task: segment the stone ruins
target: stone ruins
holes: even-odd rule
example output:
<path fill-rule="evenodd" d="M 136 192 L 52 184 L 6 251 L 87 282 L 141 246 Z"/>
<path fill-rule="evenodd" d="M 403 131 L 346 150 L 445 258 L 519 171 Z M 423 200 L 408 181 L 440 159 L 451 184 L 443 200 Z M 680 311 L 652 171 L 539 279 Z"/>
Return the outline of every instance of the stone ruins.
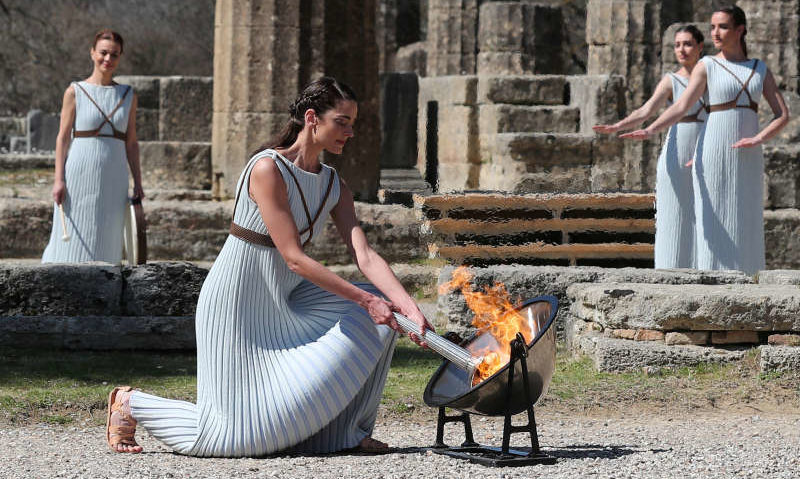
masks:
<path fill-rule="evenodd" d="M 773 352 L 799 338 L 797 274 L 763 271 L 754 278 L 730 272 L 652 271 L 653 192 L 660 141 L 630 142 L 592 134 L 591 125 L 617 120 L 644 102 L 663 73 L 675 69 L 671 44 L 677 26 L 692 21 L 705 31 L 714 3 L 709 0 L 533 0 L 503 1 L 455 0 L 234 0 L 215 2 L 213 76 L 123 76 L 118 81 L 134 85 L 139 95 L 138 128 L 152 260 L 212 261 L 227 236 L 233 185 L 250 153 L 277 131 L 285 120 L 287 105 L 304 83 L 325 73 L 349 83 L 360 97 L 356 135 L 342 156 L 326 156 L 357 194 L 357 214 L 376 249 L 393 263 L 419 262 L 431 256 L 473 264 L 480 282 L 509 281 L 509 289 L 532 294 L 556 293 L 562 301 L 559 323 L 569 344 L 592 355 L 600 369 L 621 369 L 629 358 L 650 357 L 636 349 L 646 342 L 658 366 L 692 363 L 680 348 L 700 348 L 697 360 L 711 360 L 727 350 L 700 345 L 761 344 L 762 360 L 786 367 L 798 359 L 775 359 Z M 33 112 L 0 119 L 0 258 L 39 258 L 50 233 L 52 210 L 49 195 L 58 112 Z M 765 229 L 768 270 L 800 270 L 800 117 L 795 113 L 789 127 L 765 145 Z M 749 55 L 763 59 L 775 75 L 792 111 L 800 111 L 800 0 L 739 1 L 747 14 Z M 121 295 L 104 317 L 153 317 L 152 332 L 165 312 L 138 310 L 132 295 L 139 275 L 156 285 L 168 285 L 172 274 L 190 277 L 189 290 L 205 276 L 189 263 L 154 263 L 145 267 L 43 268 L 8 262 L 0 274 L 0 283 L 9 288 L 13 278 L 61 275 L 106 275 Z M 1 318 L 100 316 L 75 305 L 42 313 L 35 305 L 16 306 L 5 292 Z M 331 266 L 350 260 L 330 223 L 311 253 Z M 464 312 L 455 293 L 440 298 L 439 315 L 449 328 L 459 329 Z M 35 330 L 17 321 L 0 333 L 5 342 Z M 37 296 L 57 305 L 63 299 L 56 287 Z M 51 328 L 85 327 L 56 321 Z M 193 312 L 188 305 L 178 316 L 189 318 Z M 762 123 L 771 113 L 764 101 Z M 180 339 L 172 347 L 191 347 Z"/>

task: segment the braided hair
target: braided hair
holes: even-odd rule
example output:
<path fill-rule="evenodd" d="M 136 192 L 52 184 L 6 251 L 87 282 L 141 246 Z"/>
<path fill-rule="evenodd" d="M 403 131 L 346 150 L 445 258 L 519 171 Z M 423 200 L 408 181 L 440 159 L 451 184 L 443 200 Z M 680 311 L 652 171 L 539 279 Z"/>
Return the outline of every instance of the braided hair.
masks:
<path fill-rule="evenodd" d="M 305 126 L 305 112 L 311 108 L 318 116 L 334 108 L 339 101 L 357 101 L 355 94 L 351 88 L 345 84 L 338 82 L 333 77 L 323 77 L 308 84 L 294 101 L 290 103 L 288 110 L 289 118 L 277 136 L 267 142 L 258 149 L 256 153 L 266 149 L 285 148 L 290 146 L 296 141 L 299 134 Z"/>
<path fill-rule="evenodd" d="M 735 5 L 730 5 L 716 9 L 715 12 L 719 12 L 727 14 L 730 16 L 733 22 L 734 26 L 744 26 L 744 30 L 740 39 L 740 44 L 746 59 L 747 55 L 747 48 L 745 38 L 747 31 L 747 21 L 745 12 L 739 7 Z"/>

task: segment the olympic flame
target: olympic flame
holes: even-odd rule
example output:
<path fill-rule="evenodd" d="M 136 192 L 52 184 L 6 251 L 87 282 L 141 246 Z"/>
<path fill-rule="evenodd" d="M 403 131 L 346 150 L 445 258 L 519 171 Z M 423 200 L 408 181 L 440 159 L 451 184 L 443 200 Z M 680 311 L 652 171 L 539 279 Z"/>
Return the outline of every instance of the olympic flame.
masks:
<path fill-rule="evenodd" d="M 469 308 L 475 314 L 471 324 L 481 333 L 492 334 L 498 346 L 472 352 L 476 356 L 483 356 L 484 358 L 477 368 L 473 381 L 473 386 L 489 377 L 507 364 L 510 358 L 510 344 L 518 332 L 522 332 L 527 345 L 539 332 L 539 322 L 533 317 L 527 317 L 517 310 L 519 304 L 512 301 L 504 283 L 497 282 L 491 286 L 485 286 L 483 291 L 475 291 L 472 282 L 474 276 L 463 265 L 453 272 L 451 281 L 440 286 L 438 294 L 444 294 L 459 288 Z"/>

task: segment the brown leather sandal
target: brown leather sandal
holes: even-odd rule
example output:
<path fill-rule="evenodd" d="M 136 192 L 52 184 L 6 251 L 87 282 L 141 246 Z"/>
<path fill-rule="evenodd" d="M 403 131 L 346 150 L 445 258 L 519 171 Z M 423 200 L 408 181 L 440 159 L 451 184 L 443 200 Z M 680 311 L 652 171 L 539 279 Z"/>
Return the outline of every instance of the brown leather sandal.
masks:
<path fill-rule="evenodd" d="M 121 402 L 116 403 L 116 396 L 118 392 L 129 392 L 133 390 L 130 386 L 123 386 L 121 387 L 115 387 L 109 394 L 107 414 L 107 442 L 110 448 L 115 452 L 126 452 L 137 453 L 142 451 L 120 451 L 115 447 L 121 444 L 128 446 L 139 446 L 134 437 L 136 426 L 136 422 L 130 415 L 125 412 Z M 127 425 L 111 425 L 111 417 L 114 412 L 119 412 L 122 416 L 122 421 Z"/>
<path fill-rule="evenodd" d="M 386 454 L 391 452 L 387 444 L 381 441 L 375 439 L 370 436 L 368 436 L 361 440 L 359 445 L 354 448 L 356 452 L 368 454 Z"/>

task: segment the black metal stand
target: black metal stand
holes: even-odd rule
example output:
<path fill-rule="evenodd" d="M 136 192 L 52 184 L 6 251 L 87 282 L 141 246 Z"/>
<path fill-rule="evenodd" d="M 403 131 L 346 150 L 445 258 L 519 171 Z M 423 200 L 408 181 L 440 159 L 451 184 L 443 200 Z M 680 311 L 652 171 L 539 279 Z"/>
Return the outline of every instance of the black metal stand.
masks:
<path fill-rule="evenodd" d="M 432 448 L 433 452 L 467 460 L 471 462 L 494 467 L 508 467 L 538 464 L 556 464 L 556 458 L 542 453 L 540 449 L 532 402 L 528 382 L 527 364 L 525 360 L 527 353 L 523 336 L 519 332 L 516 338 L 510 342 L 511 349 L 506 397 L 506 412 L 504 420 L 502 448 L 480 445 L 474 441 L 470 417 L 468 413 L 451 416 L 445 415 L 445 407 L 439 407 L 436 442 Z M 512 391 L 514 380 L 514 368 L 516 360 L 520 362 L 521 368 L 523 388 L 526 397 L 528 424 L 519 426 L 512 425 L 510 410 L 512 398 Z M 459 447 L 448 447 L 443 440 L 445 424 L 450 422 L 460 422 L 464 424 L 465 432 L 465 442 Z M 531 440 L 531 452 L 510 449 L 510 439 L 511 435 L 520 432 L 528 432 Z"/>

